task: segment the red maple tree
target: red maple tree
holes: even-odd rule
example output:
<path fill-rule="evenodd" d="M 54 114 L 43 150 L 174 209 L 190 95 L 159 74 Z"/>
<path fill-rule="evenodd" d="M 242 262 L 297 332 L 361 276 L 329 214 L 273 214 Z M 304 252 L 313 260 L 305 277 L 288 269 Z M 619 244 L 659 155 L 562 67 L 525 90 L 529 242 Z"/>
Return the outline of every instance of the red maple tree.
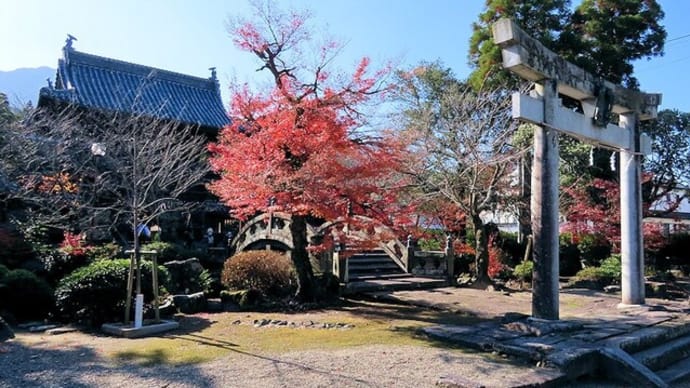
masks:
<path fill-rule="evenodd" d="M 602 242 L 608 242 L 611 246 L 613 252 L 620 252 L 621 230 L 620 186 L 616 181 L 595 178 L 588 184 L 577 184 L 564 189 L 568 197 L 564 205 L 564 212 L 567 220 L 561 231 L 571 233 L 574 239 L 578 239 L 584 235 L 592 235 Z M 644 246 L 647 251 L 658 251 L 665 242 L 663 238 L 660 224 L 643 223 Z M 645 215 L 649 214 L 650 204 L 643 202 L 642 208 Z M 651 175 L 647 174 L 643 176 L 643 184 L 651 179 Z"/>
<path fill-rule="evenodd" d="M 234 87 L 230 111 L 232 124 L 221 131 L 217 143 L 210 145 L 212 169 L 221 177 L 208 187 L 231 208 L 233 215 L 241 219 L 266 211 L 280 211 L 292 214 L 291 230 L 293 245 L 291 257 L 298 276 L 297 298 L 304 300 L 313 300 L 313 272 L 308 258 L 307 217 L 313 217 L 330 220 L 351 215 L 365 215 L 382 220 L 388 219 L 395 202 L 395 188 L 400 183 L 394 171 L 401 157 L 400 142 L 378 131 L 376 137 L 359 132 L 365 121 L 359 109 L 386 90 L 381 81 L 388 70 L 369 72 L 369 59 L 363 58 L 350 77 L 330 75 L 325 69 L 339 48 L 337 44 L 327 44 L 319 50 L 317 66 L 307 67 L 300 47 L 310 39 L 306 14 L 276 14 L 274 10 L 257 8 L 256 23 L 237 19 L 229 27 L 237 47 L 255 55 L 260 60 L 261 70 L 267 70 L 272 76 L 273 86 L 269 91 L 253 92 L 246 85 Z"/>

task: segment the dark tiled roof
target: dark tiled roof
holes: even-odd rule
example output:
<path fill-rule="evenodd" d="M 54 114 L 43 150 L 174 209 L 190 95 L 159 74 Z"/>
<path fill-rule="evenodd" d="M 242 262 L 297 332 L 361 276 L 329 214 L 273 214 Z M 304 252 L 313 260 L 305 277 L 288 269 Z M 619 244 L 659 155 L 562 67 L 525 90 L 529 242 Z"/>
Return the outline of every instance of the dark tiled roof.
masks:
<path fill-rule="evenodd" d="M 74 103 L 81 106 L 103 110 L 150 114 L 156 117 L 213 128 L 220 128 L 228 124 L 229 120 L 221 99 L 218 82 L 214 71 L 211 78 L 206 79 L 88 54 L 76 51 L 69 45 L 64 48 L 64 58 L 59 60 L 55 84 L 40 90 L 39 107 L 46 99 Z"/>

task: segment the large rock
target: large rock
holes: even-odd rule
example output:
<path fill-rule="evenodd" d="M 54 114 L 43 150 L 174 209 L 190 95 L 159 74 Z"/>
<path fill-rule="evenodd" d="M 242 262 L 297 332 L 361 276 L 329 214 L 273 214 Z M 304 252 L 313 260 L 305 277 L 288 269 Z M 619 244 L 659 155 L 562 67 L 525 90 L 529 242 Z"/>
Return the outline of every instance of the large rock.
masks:
<path fill-rule="evenodd" d="M 173 294 L 190 294 L 204 291 L 200 282 L 201 273 L 205 270 L 197 258 L 191 258 L 186 260 L 171 261 L 164 264 L 170 275 L 170 288 L 168 291 Z"/>
<path fill-rule="evenodd" d="M 207 310 L 207 301 L 205 296 L 203 292 L 193 293 L 195 294 L 185 295 L 173 295 L 173 301 L 175 306 L 181 313 L 188 314 L 192 314 L 200 312 L 203 312 Z"/>

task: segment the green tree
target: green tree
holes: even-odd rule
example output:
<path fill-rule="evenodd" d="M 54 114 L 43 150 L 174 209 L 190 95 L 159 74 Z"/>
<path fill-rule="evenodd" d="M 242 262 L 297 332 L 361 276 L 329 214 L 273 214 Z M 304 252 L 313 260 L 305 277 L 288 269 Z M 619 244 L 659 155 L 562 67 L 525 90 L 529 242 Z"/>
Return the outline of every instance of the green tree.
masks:
<path fill-rule="evenodd" d="M 590 72 L 614 83 L 622 84 L 626 87 L 637 89 L 639 84 L 633 73 L 632 61 L 640 59 L 663 55 L 666 32 L 661 22 L 665 14 L 656 0 L 584 0 L 570 16 L 565 30 L 555 48 L 570 61 Z"/>
<path fill-rule="evenodd" d="M 9 102 L 7 97 L 5 93 L 0 92 L 0 129 L 4 129 L 6 125 L 16 121 L 17 117 L 10 107 Z"/>
<path fill-rule="evenodd" d="M 501 49 L 494 44 L 491 32 L 491 26 L 502 17 L 511 18 L 529 34 L 540 41 L 549 48 L 553 49 L 557 47 L 558 41 L 570 14 L 569 8 L 570 0 L 486 0 L 486 10 L 479 15 L 479 20 L 472 25 L 473 33 L 470 39 L 469 58 L 469 63 L 474 69 L 469 78 L 469 83 L 477 90 L 487 83 L 491 86 L 509 84 L 514 85 L 520 81 L 502 68 Z"/>
<path fill-rule="evenodd" d="M 686 113 L 675 110 L 664 110 L 658 113 L 658 120 L 643 122 L 641 130 L 652 137 L 652 154 L 645 157 L 643 164 L 643 171 L 648 179 L 644 184 L 644 201 L 650 204 L 657 200 L 663 199 L 668 205 L 663 211 L 673 211 L 680 202 L 689 195 L 690 179 L 690 113 Z"/>
<path fill-rule="evenodd" d="M 476 88 L 487 82 L 501 83 L 512 77 L 501 68 L 501 50 L 492 42 L 491 25 L 502 17 L 512 18 L 527 33 L 558 54 L 588 71 L 616 83 L 622 83 L 627 87 L 637 88 L 638 84 L 634 77 L 632 61 L 662 55 L 666 36 L 665 29 L 660 23 L 665 14 L 656 0 L 585 0 L 572 12 L 569 0 L 551 0 L 547 1 L 531 0 L 487 0 L 485 11 L 479 15 L 479 20 L 473 24 L 473 33 L 470 39 L 469 62 L 474 69 L 470 77 L 470 84 Z"/>

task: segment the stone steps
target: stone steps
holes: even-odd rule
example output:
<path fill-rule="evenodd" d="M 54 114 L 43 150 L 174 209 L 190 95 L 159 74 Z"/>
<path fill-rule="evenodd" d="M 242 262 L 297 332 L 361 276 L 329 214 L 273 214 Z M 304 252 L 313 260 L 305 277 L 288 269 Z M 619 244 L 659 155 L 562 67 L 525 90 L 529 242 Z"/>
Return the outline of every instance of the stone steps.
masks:
<path fill-rule="evenodd" d="M 440 326 L 425 328 L 424 332 L 431 337 L 479 350 L 498 352 L 556 368 L 568 379 L 572 380 L 587 375 L 599 375 L 628 384 L 657 387 L 667 387 L 690 382 L 690 318 L 687 311 L 658 311 L 650 310 L 615 316 L 572 319 L 565 321 L 544 321 L 528 317 L 515 320 L 505 317 L 503 322 L 492 321 L 472 326 Z"/>
<path fill-rule="evenodd" d="M 426 289 L 443 287 L 447 286 L 447 281 L 443 279 L 425 278 L 421 278 L 410 275 L 405 275 L 396 277 L 394 276 L 386 278 L 372 278 L 348 282 L 341 290 L 343 295 L 350 295 L 366 293 L 387 292 L 393 291 Z"/>
<path fill-rule="evenodd" d="M 657 371 L 688 357 L 690 354 L 690 336 L 684 336 L 660 344 L 640 352 L 633 354 L 633 357 L 639 362 L 643 364 L 652 370 Z"/>
<path fill-rule="evenodd" d="M 690 377 L 690 358 L 686 358 L 671 365 L 664 369 L 657 372 L 657 375 L 666 383 L 670 385 L 674 384 L 682 380 L 683 381 L 687 382 Z"/>
<path fill-rule="evenodd" d="M 372 250 L 359 253 L 352 256 L 348 259 L 348 280 L 353 281 L 372 279 L 382 279 L 407 275 L 383 250 Z"/>

